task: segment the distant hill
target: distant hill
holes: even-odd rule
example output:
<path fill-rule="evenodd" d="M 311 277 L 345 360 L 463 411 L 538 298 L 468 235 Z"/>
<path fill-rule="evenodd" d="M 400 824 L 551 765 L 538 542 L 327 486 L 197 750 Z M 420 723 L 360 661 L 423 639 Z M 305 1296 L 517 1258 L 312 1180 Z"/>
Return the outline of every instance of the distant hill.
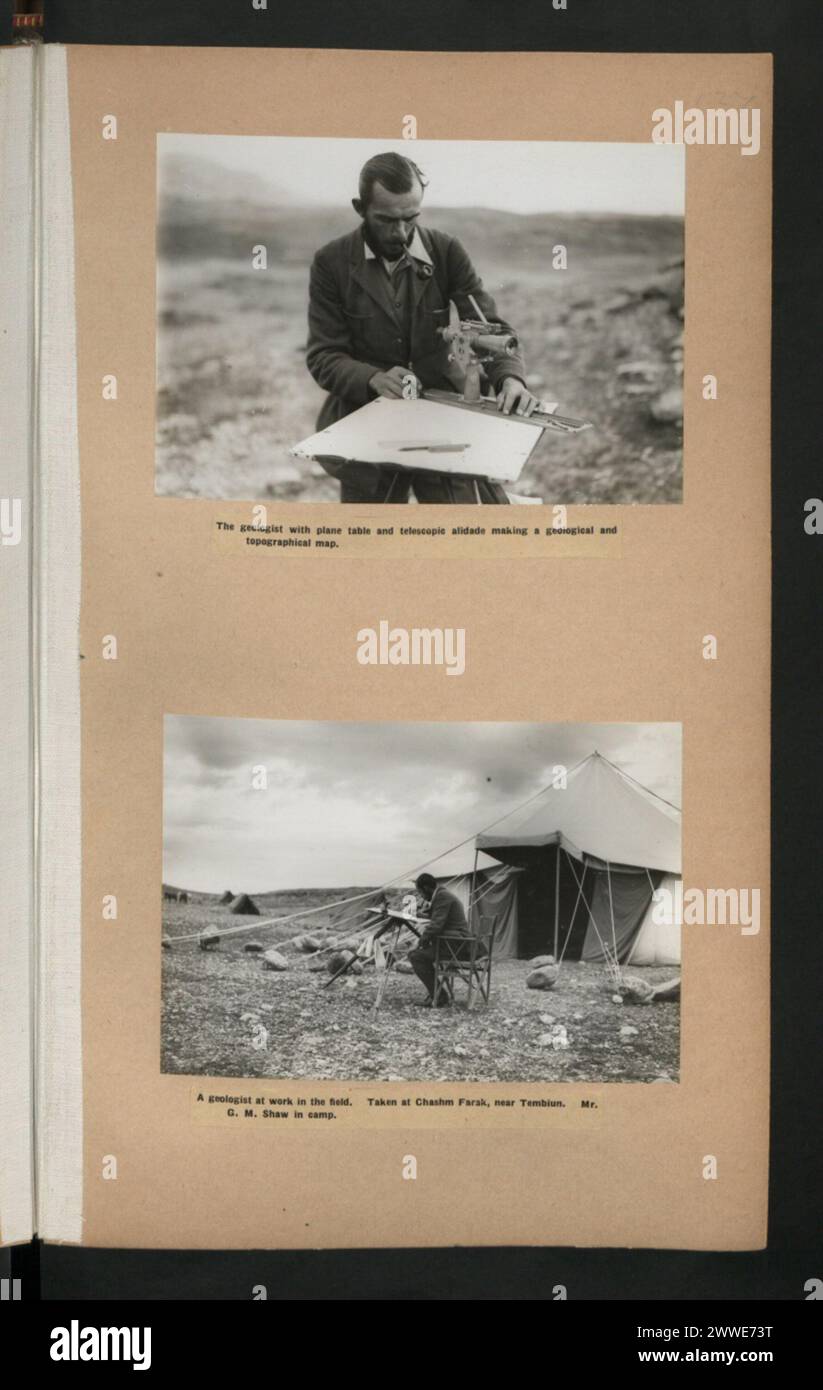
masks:
<path fill-rule="evenodd" d="M 265 243 L 271 264 L 308 267 L 315 251 L 330 240 L 351 231 L 357 224 L 350 207 L 288 207 L 273 199 L 258 198 L 254 180 L 245 175 L 232 198 L 196 191 L 188 183 L 166 184 L 159 203 L 158 252 L 161 258 L 176 260 L 212 258 L 248 261 L 252 244 Z M 425 214 L 425 223 L 458 237 L 477 264 L 509 265 L 512 270 L 545 269 L 555 244 L 564 243 L 578 261 L 628 255 L 666 261 L 683 255 L 683 223 L 681 218 L 602 214 L 520 214 L 485 208 L 431 208 Z"/>
<path fill-rule="evenodd" d="M 270 908 L 287 902 L 290 909 L 294 909 L 296 903 L 305 902 L 306 905 L 314 905 L 319 901 L 333 901 L 379 891 L 375 887 L 354 887 L 344 888 L 307 888 L 274 890 L 260 893 L 254 892 L 249 894 L 258 905 L 263 904 Z M 184 889 L 163 882 L 162 887 L 164 893 L 173 893 L 186 892 L 190 902 L 213 902 L 221 898 L 223 890 L 213 893 L 196 890 Z"/>

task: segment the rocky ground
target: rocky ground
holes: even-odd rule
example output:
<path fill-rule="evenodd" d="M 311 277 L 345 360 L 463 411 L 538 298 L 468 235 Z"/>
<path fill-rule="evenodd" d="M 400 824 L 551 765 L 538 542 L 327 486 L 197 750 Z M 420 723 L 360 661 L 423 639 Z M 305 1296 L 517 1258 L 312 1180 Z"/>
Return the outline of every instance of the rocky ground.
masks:
<path fill-rule="evenodd" d="M 328 974 L 310 969 L 319 962 L 289 943 L 296 927 L 255 929 L 222 939 L 217 950 L 201 951 L 196 942 L 184 942 L 163 951 L 162 1065 L 165 1072 L 212 1076 L 445 1081 L 678 1081 L 679 1074 L 680 1003 L 632 1007 L 617 1002 L 602 964 L 564 963 L 556 986 L 548 992 L 526 989 L 527 961 L 509 960 L 494 966 L 490 1005 L 467 1012 L 461 985 L 455 1007 L 431 1012 L 415 1005 L 424 993 L 416 977 L 392 972 L 379 1015 L 371 1018 L 377 983 L 373 964 L 366 965 L 361 976 L 345 977 L 324 989 Z M 227 910 L 196 903 L 166 905 L 164 936 L 172 940 L 207 925 L 224 927 L 254 920 L 227 916 Z M 244 952 L 244 945 L 255 940 L 267 949 L 277 944 L 289 967 L 283 971 L 266 971 L 260 957 Z M 631 970 L 654 984 L 680 973 L 670 966 Z M 312 919 L 320 941 L 329 940 L 328 928 Z"/>
<path fill-rule="evenodd" d="M 682 228 L 672 219 L 599 218 L 557 227 L 530 217 L 513 230 L 502 215 L 476 211 L 473 223 L 463 228 L 456 213 L 450 215 L 503 313 L 521 335 L 532 390 L 543 398 L 558 401 L 560 413 L 591 421 L 595 428 L 577 436 L 544 435 L 513 490 L 552 503 L 670 503 L 682 500 L 683 277 Z M 263 273 L 252 270 L 247 256 L 209 255 L 192 253 L 162 260 L 159 278 L 157 486 L 161 494 L 192 497 L 335 501 L 338 488 L 318 464 L 291 458 L 289 447 L 312 432 L 323 395 L 305 369 L 308 256 L 315 237 L 309 224 L 301 231 L 304 262 L 284 255 Z M 565 236 L 569 241 L 569 270 L 553 271 L 545 248 Z"/>

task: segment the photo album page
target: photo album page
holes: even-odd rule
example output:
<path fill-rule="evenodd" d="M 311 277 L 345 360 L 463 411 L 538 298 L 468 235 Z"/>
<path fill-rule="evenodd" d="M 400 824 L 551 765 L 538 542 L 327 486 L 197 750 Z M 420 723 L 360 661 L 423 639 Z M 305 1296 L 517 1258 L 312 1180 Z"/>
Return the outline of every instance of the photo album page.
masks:
<path fill-rule="evenodd" d="M 44 645 L 43 833 L 55 880 L 42 896 L 39 1162 L 43 1238 L 102 1247 L 237 1248 L 547 1245 L 753 1250 L 766 1244 L 769 1078 L 769 792 L 771 59 L 766 55 L 390 52 L 82 46 L 47 49 L 45 376 L 56 385 L 44 409 L 55 465 L 42 536 L 63 641 Z"/>

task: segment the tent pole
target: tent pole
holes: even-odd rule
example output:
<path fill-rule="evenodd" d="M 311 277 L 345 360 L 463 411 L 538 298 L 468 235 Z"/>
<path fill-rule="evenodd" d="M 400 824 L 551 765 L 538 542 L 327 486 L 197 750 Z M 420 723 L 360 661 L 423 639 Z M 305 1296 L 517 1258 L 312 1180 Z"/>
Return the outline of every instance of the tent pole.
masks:
<path fill-rule="evenodd" d="M 554 917 L 554 955 L 555 961 L 557 961 L 559 944 L 559 892 L 561 860 L 561 845 L 558 839 L 556 857 L 555 892 Z"/>
<path fill-rule="evenodd" d="M 606 863 L 608 890 L 613 942 L 615 966 L 618 966 L 618 950 L 616 936 L 616 930 L 614 914 L 611 875 L 609 862 L 607 859 Z"/>
<path fill-rule="evenodd" d="M 583 871 L 583 879 L 578 879 L 576 870 L 570 857 L 567 855 L 568 862 L 579 888 L 579 894 L 582 898 L 595 933 L 603 951 L 604 958 L 608 964 L 610 962 L 609 949 L 602 937 L 598 928 L 597 923 L 583 889 L 586 868 L 584 862 Z"/>
<path fill-rule="evenodd" d="M 470 931 L 474 932 L 475 902 L 478 850 L 475 845 L 474 857 L 471 881 L 469 908 L 469 925 Z"/>
<path fill-rule="evenodd" d="M 578 883 L 578 893 L 570 922 L 567 929 L 563 947 L 557 962 L 559 964 L 565 954 L 568 945 L 571 937 L 582 894 L 582 883 Z M 565 853 L 567 860 L 569 859 L 568 852 L 562 850 L 562 845 L 559 852 Z M 574 870 L 570 860 L 569 861 L 573 874 Z"/>

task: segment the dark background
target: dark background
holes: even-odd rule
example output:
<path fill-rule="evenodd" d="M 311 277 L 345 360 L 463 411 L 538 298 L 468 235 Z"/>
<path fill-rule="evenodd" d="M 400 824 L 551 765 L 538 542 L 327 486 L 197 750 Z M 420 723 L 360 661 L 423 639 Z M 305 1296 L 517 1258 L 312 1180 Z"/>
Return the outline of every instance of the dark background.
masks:
<path fill-rule="evenodd" d="M 249 1299 L 252 1283 L 267 1283 L 269 1299 L 551 1300 L 554 1283 L 566 1283 L 570 1299 L 803 1299 L 806 1279 L 823 1277 L 823 1186 L 820 1103 L 823 1077 L 819 1040 L 820 988 L 823 977 L 821 776 L 823 772 L 821 589 L 823 538 L 804 534 L 804 502 L 823 493 L 819 432 L 819 331 L 823 294 L 820 260 L 823 155 L 818 98 L 822 11 L 818 0 L 568 0 L 567 11 L 554 11 L 549 0 L 503 6 L 499 0 L 349 0 L 331 6 L 326 0 L 270 1 L 268 11 L 253 11 L 250 0 L 177 0 L 45 0 L 47 42 L 230 45 L 430 50 L 519 50 L 773 52 L 775 83 L 775 177 L 773 364 L 773 690 L 772 1115 L 769 1248 L 764 1252 L 719 1255 L 653 1251 L 491 1250 L 304 1252 L 128 1252 L 19 1248 L 4 1257 L 24 1279 L 24 1298 L 36 1297 L 40 1280 L 44 1299 Z M 0 40 L 8 36 L 8 3 L 2 4 Z"/>

